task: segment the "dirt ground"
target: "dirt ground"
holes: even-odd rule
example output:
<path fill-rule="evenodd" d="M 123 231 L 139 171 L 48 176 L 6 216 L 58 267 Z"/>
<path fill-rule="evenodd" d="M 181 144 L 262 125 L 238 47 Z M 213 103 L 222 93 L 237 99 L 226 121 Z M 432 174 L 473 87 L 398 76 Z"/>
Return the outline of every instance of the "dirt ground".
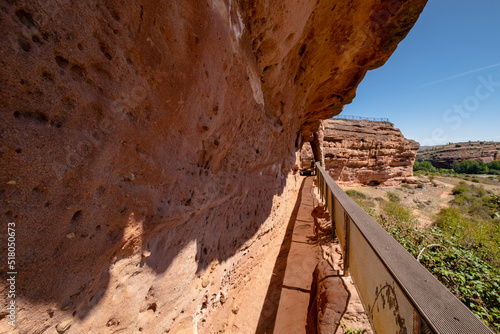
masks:
<path fill-rule="evenodd" d="M 423 175 L 417 177 L 417 183 L 410 185 L 403 185 L 391 187 L 370 187 L 366 186 L 350 187 L 342 187 L 345 191 L 350 189 L 358 191 L 374 199 L 376 204 L 375 211 L 378 215 L 381 209 L 380 205 L 381 201 L 377 201 L 377 198 L 388 200 L 388 193 L 391 192 L 398 195 L 401 199 L 402 204 L 413 209 L 413 212 L 419 222 L 421 227 L 427 227 L 432 225 L 435 219 L 435 215 L 443 208 L 449 207 L 449 203 L 453 198 L 451 190 L 461 181 L 481 187 L 496 194 L 500 194 L 500 183 L 497 177 L 492 178 L 492 175 L 476 175 L 468 177 L 471 180 L 466 180 L 456 177 L 452 177 L 438 176 L 433 179 Z M 474 178 L 480 179 L 480 183 L 470 181 Z"/>

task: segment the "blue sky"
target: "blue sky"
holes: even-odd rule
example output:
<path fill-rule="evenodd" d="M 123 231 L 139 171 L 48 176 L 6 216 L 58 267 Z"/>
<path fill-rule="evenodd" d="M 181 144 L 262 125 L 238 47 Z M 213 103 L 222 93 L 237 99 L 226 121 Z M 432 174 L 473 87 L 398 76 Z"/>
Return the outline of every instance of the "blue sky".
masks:
<path fill-rule="evenodd" d="M 378 69 L 368 72 L 365 78 L 358 87 L 357 96 L 350 105 L 346 105 L 342 114 L 371 117 L 387 117 L 402 131 L 405 137 L 419 141 L 423 145 L 437 145 L 451 142 L 483 140 L 500 141 L 500 0 L 430 0 L 414 27 L 385 65 Z"/>

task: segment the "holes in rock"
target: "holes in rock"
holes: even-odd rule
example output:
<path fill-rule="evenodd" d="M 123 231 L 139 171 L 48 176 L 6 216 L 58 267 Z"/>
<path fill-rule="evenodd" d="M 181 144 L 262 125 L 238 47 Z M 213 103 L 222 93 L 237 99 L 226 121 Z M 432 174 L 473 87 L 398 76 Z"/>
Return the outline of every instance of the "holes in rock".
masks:
<path fill-rule="evenodd" d="M 57 128 L 61 128 L 63 124 L 63 121 L 60 119 L 56 117 L 55 119 L 51 120 L 50 124 L 53 126 L 55 126 Z"/>
<path fill-rule="evenodd" d="M 82 43 L 78 43 L 77 46 L 78 49 L 82 51 L 84 50 L 84 47 Z"/>
<path fill-rule="evenodd" d="M 378 186 L 382 183 L 381 182 L 376 180 L 373 180 L 371 181 L 366 185 L 371 186 Z"/>
<path fill-rule="evenodd" d="M 306 44 L 304 44 L 300 47 L 299 52 L 299 56 L 303 56 L 304 52 L 305 54 L 306 48 Z"/>
<path fill-rule="evenodd" d="M 95 228 L 95 230 L 96 232 L 101 230 L 101 225 L 97 225 Z"/>
<path fill-rule="evenodd" d="M 34 36 L 33 34 L 32 39 L 33 42 L 38 44 L 41 45 L 42 43 L 41 39 L 37 36 L 35 34 Z"/>
<path fill-rule="evenodd" d="M 113 80 L 113 78 L 111 74 L 107 70 L 102 67 L 98 65 L 94 65 L 93 68 L 97 74 L 98 74 L 102 77 L 108 80 Z"/>
<path fill-rule="evenodd" d="M 15 111 L 13 114 L 16 119 L 24 118 L 28 119 L 33 120 L 39 123 L 44 123 L 48 122 L 48 117 L 43 112 L 37 111 Z"/>
<path fill-rule="evenodd" d="M 22 149 L 21 148 L 17 148 L 16 150 L 15 148 L 15 152 L 19 154 L 20 153 L 22 153 Z"/>
<path fill-rule="evenodd" d="M 151 311 L 156 312 L 157 306 L 157 304 L 156 303 L 152 303 L 152 304 L 148 306 L 147 310 L 153 310 Z"/>
<path fill-rule="evenodd" d="M 65 68 L 69 65 L 69 61 L 64 58 L 60 56 L 57 56 L 56 55 L 55 60 L 58 66 L 62 68 Z"/>
<path fill-rule="evenodd" d="M 81 219 L 82 215 L 82 210 L 79 210 L 75 212 L 71 219 L 71 223 L 74 224 L 78 223 Z"/>
<path fill-rule="evenodd" d="M 81 66 L 77 65 L 73 65 L 70 70 L 71 72 L 72 78 L 76 81 L 80 81 L 84 78 L 86 73 L 85 69 Z"/>
<path fill-rule="evenodd" d="M 15 13 L 18 18 L 26 27 L 31 28 L 35 26 L 33 18 L 31 13 L 27 12 L 23 9 L 18 9 Z"/>
<path fill-rule="evenodd" d="M 69 111 L 73 110 L 75 107 L 75 101 L 71 98 L 69 97 L 65 97 L 61 99 L 61 102 L 64 110 L 68 112 Z"/>
<path fill-rule="evenodd" d="M 107 327 L 111 327 L 116 326 L 120 324 L 120 321 L 117 319 L 111 318 L 113 319 L 109 319 L 106 324 Z"/>
<path fill-rule="evenodd" d="M 54 79 L 52 74 L 46 71 L 43 71 L 42 74 L 42 78 L 47 81 L 52 82 L 54 82 Z"/>
<path fill-rule="evenodd" d="M 108 60 L 112 60 L 112 56 L 110 55 L 108 46 L 103 42 L 101 41 L 99 44 L 99 46 L 100 50 L 103 54 Z"/>
<path fill-rule="evenodd" d="M 101 185 L 99 186 L 98 186 L 96 190 L 96 194 L 99 196 L 101 196 L 105 193 L 106 189 L 105 186 Z"/>
<path fill-rule="evenodd" d="M 26 51 L 24 52 L 29 52 L 31 49 L 31 45 L 29 41 L 24 37 L 23 36 L 19 36 L 18 39 L 18 43 L 22 50 Z"/>
<path fill-rule="evenodd" d="M 114 20 L 118 22 L 120 21 L 120 17 L 118 13 L 116 11 L 112 10 L 110 12 Z"/>

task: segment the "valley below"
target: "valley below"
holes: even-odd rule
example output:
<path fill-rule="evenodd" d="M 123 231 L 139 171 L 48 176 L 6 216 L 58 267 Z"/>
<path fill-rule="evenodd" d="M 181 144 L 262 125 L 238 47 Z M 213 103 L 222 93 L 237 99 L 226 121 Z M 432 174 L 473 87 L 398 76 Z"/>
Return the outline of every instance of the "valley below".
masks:
<path fill-rule="evenodd" d="M 414 214 L 419 222 L 419 226 L 423 228 L 431 226 L 435 223 L 435 217 L 442 208 L 446 208 L 450 206 L 450 202 L 453 198 L 452 193 L 452 189 L 462 181 L 470 185 L 478 185 L 478 183 L 461 179 L 457 177 L 443 176 L 435 176 L 437 177 L 416 174 L 415 177 L 418 182 L 414 185 L 403 185 L 388 187 L 348 186 L 341 187 L 346 191 L 351 190 L 358 191 L 370 198 L 374 200 L 372 209 L 374 214 L 378 216 L 382 213 L 382 203 L 381 199 L 387 199 L 390 192 L 397 194 L 401 199 L 401 204 L 412 209 Z M 496 194 L 500 194 L 500 181 L 490 175 L 474 175 L 473 178 L 477 178 L 481 181 L 480 186 L 486 190 Z"/>
<path fill-rule="evenodd" d="M 344 191 L 352 198 L 409 252 L 478 317 L 482 319 L 493 331 L 500 332 L 500 264 L 499 260 L 500 248 L 500 182 L 497 176 L 481 175 L 426 173 L 422 174 L 415 172 L 417 183 L 388 187 L 343 187 Z"/>

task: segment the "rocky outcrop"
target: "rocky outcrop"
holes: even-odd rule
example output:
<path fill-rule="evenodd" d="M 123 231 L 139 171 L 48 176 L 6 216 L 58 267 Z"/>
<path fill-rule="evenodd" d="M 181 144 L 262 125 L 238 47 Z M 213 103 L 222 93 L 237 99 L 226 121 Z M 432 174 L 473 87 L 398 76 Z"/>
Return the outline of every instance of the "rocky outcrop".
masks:
<path fill-rule="evenodd" d="M 354 98 L 357 86 L 368 70 L 382 65 L 413 26 L 426 0 L 356 1 L 291 1 L 154 0 L 122 1 L 17 0 L 0 4 L 0 86 L 1 211 L 4 222 L 16 223 L 16 321 L 18 333 L 40 333 L 57 329 L 69 333 L 173 333 L 218 331 L 226 321 L 222 315 L 218 324 L 211 315 L 229 312 L 253 269 L 259 267 L 254 254 L 265 251 L 266 242 L 283 228 L 288 202 L 293 201 L 299 183 L 293 171 L 298 137 L 314 133 L 321 119 L 335 115 Z M 1 285 L 2 311 L 10 301 L 5 290 L 9 288 L 4 276 Z M 7 313 L 2 313 L 0 331 L 11 330 Z M 6 227 L 0 236 L 3 255 L 7 250 Z M 8 272 L 4 260 L 1 273 Z"/>
<path fill-rule="evenodd" d="M 413 166 L 419 145 L 416 141 L 406 139 L 401 133 L 399 129 L 395 129 L 393 123 L 364 120 L 330 119 L 323 122 L 324 128 L 324 139 L 323 148 L 325 156 L 325 167 L 334 180 L 346 184 L 379 185 L 385 186 L 398 184 L 402 182 L 413 182 Z"/>
<path fill-rule="evenodd" d="M 464 142 L 460 143 L 455 143 L 447 145 L 432 147 L 426 149 L 418 152 L 417 157 L 417 161 L 430 161 L 434 167 L 450 169 L 455 161 L 463 161 L 467 160 L 476 161 L 481 161 L 484 163 L 500 160 L 500 143 L 496 142 Z"/>

